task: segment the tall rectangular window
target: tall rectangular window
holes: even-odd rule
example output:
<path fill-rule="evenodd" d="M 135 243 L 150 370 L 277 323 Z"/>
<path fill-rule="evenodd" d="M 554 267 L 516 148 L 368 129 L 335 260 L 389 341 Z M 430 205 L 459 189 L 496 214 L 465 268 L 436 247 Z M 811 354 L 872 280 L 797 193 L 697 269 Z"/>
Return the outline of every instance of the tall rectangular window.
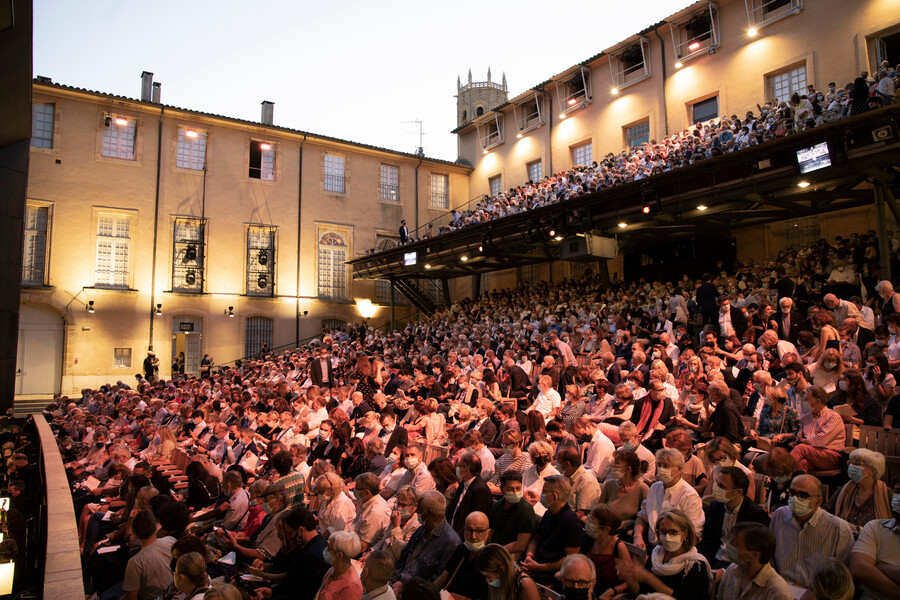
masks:
<path fill-rule="evenodd" d="M 395 202 L 399 202 L 399 167 L 395 166 L 382 164 L 380 167 L 380 196 L 381 200 Z"/>
<path fill-rule="evenodd" d="M 489 178 L 489 182 L 490 194 L 493 196 L 499 196 L 502 192 L 502 179 L 501 174 L 493 177 Z"/>
<path fill-rule="evenodd" d="M 275 145 L 269 142 L 252 140 L 250 144 L 249 169 L 249 177 L 257 179 L 272 181 L 275 179 Z"/>
<path fill-rule="evenodd" d="M 345 157 L 332 154 L 326 154 L 324 158 L 324 187 L 325 191 L 340 193 L 345 193 Z"/>
<path fill-rule="evenodd" d="M 204 288 L 205 270 L 205 236 L 203 220 L 195 218 L 176 218 L 174 223 L 173 240 L 173 253 L 172 286 L 173 291 L 185 293 L 202 293 Z"/>
<path fill-rule="evenodd" d="M 649 120 L 642 123 L 637 124 L 630 127 L 626 128 L 626 139 L 630 148 L 636 148 L 645 143 L 649 143 Z"/>
<path fill-rule="evenodd" d="M 431 200 L 431 208 L 449 209 L 448 175 L 444 174 L 431 174 L 430 182 Z"/>
<path fill-rule="evenodd" d="M 537 281 L 537 265 L 532 264 L 528 265 L 522 266 L 518 268 L 518 277 L 519 283 L 533 283 Z"/>
<path fill-rule="evenodd" d="M 41 286 L 47 283 L 47 264 L 50 212 L 50 208 L 46 206 L 27 205 L 25 220 L 22 284 L 26 286 Z"/>
<path fill-rule="evenodd" d="M 256 357 L 261 351 L 264 344 L 271 349 L 272 339 L 273 323 L 272 319 L 264 317 L 251 317 L 246 320 L 245 331 L 245 348 L 244 353 L 245 357 Z"/>
<path fill-rule="evenodd" d="M 770 97 L 787 102 L 794 92 L 804 92 L 807 85 L 806 68 L 805 64 L 768 76 Z"/>
<path fill-rule="evenodd" d="M 592 162 L 592 143 L 590 142 L 572 148 L 572 152 L 573 166 L 583 165 L 584 166 L 589 166 Z"/>
<path fill-rule="evenodd" d="M 136 160 L 135 152 L 137 124 L 136 119 L 123 116 L 110 114 L 104 118 L 102 150 L 101 155 L 105 157 L 129 160 Z"/>
<path fill-rule="evenodd" d="M 702 122 L 717 118 L 719 113 L 718 102 L 718 97 L 716 96 L 693 104 L 691 108 L 692 118 L 692 123 L 702 123 Z"/>
<path fill-rule="evenodd" d="M 249 226 L 247 234 L 246 270 L 246 294 L 250 296 L 257 296 L 270 297 L 274 295 L 275 261 L 275 238 L 276 228 L 267 226 Z"/>
<path fill-rule="evenodd" d="M 125 215 L 105 214 L 100 214 L 97 221 L 95 279 L 95 285 L 99 287 L 128 288 L 130 283 L 130 264 L 131 254 L 130 250 L 131 240 L 130 234 L 131 224 L 131 218 Z"/>
<path fill-rule="evenodd" d="M 537 183 L 541 180 L 543 176 L 542 171 L 542 160 L 537 160 L 527 164 L 528 179 L 533 182 Z"/>
<path fill-rule="evenodd" d="M 177 142 L 176 167 L 181 168 L 195 170 L 203 170 L 206 165 L 207 132 L 183 127 L 178 127 Z"/>
<path fill-rule="evenodd" d="M 321 235 L 318 244 L 318 294 L 320 298 L 335 300 L 344 300 L 347 296 L 346 264 L 348 247 L 344 236 L 336 232 L 329 231 Z"/>
<path fill-rule="evenodd" d="M 55 119 L 55 104 L 49 103 L 33 103 L 32 137 L 31 146 L 37 148 L 53 148 L 54 121 Z"/>

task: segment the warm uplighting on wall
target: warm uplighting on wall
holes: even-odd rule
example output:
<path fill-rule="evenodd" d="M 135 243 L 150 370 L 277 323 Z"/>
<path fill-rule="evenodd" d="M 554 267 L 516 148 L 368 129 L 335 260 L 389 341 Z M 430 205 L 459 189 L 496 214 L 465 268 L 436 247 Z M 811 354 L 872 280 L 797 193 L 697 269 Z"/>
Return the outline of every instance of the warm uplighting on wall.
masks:
<path fill-rule="evenodd" d="M 701 204 L 697 206 L 697 210 L 703 212 L 701 211 L 706 211 L 708 207 L 706 205 L 702 204 Z"/>
<path fill-rule="evenodd" d="M 121 117 L 117 117 L 115 120 L 116 125 L 121 126 L 127 126 L 129 121 L 125 118 Z"/>
<path fill-rule="evenodd" d="M 617 87 L 613 87 L 610 92 L 614 95 L 618 95 L 619 94 L 619 90 Z"/>
<path fill-rule="evenodd" d="M 806 181 L 800 181 L 797 185 L 798 187 L 803 188 L 809 187 L 811 185 L 810 182 Z"/>
<path fill-rule="evenodd" d="M 627 223 L 623 221 L 622 221 L 618 223 L 618 227 L 620 228 L 624 228 L 627 227 Z"/>
<path fill-rule="evenodd" d="M 754 27 L 750 27 L 752 28 L 748 29 L 747 34 L 750 37 L 754 37 L 758 34 L 758 30 Z"/>
<path fill-rule="evenodd" d="M 489 153 L 488 149 L 483 149 L 483 154 L 486 155 Z"/>
<path fill-rule="evenodd" d="M 677 61 L 674 66 L 675 66 L 675 68 L 679 69 L 683 67 L 683 63 L 681 61 Z"/>
<path fill-rule="evenodd" d="M 523 134 L 521 131 L 517 133 L 517 137 L 518 139 L 522 139 L 523 138 Z"/>
<path fill-rule="evenodd" d="M 370 299 L 360 299 L 356 301 L 356 306 L 359 313 L 363 318 L 367 319 L 373 317 L 376 313 L 378 307 L 372 303 Z"/>
<path fill-rule="evenodd" d="M 564 119 L 566 118 L 566 114 L 564 113 L 560 113 L 559 117 L 560 119 Z"/>

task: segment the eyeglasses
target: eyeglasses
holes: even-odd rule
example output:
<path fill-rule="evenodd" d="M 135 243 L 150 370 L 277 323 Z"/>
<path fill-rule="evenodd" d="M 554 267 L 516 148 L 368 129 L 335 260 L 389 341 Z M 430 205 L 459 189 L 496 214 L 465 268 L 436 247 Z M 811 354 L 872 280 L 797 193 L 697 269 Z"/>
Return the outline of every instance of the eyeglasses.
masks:
<path fill-rule="evenodd" d="M 660 529 L 658 532 L 658 536 L 675 536 L 683 534 L 680 530 L 674 529 L 664 530 L 666 529 Z"/>
<path fill-rule="evenodd" d="M 584 588 L 591 588 L 594 584 L 594 580 L 588 580 L 572 579 L 562 578 L 562 582 L 564 587 Z"/>
<path fill-rule="evenodd" d="M 480 535 L 488 531 L 488 529 L 484 528 L 480 528 L 464 527 L 463 531 L 467 534 L 471 534 Z"/>
<path fill-rule="evenodd" d="M 811 494 L 811 493 L 798 490 L 791 489 L 788 490 L 789 496 L 794 497 L 798 497 L 801 499 L 807 499 L 821 496 L 821 494 Z"/>

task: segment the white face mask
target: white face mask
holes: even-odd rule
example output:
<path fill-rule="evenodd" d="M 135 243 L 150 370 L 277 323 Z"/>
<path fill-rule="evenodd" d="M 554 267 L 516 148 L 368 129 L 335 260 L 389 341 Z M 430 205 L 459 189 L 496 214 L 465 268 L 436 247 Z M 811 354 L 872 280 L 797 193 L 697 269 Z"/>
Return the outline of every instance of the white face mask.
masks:
<path fill-rule="evenodd" d="M 663 537 L 660 541 L 663 546 L 667 551 L 672 552 L 676 551 L 682 547 L 683 543 L 683 536 L 675 534 L 677 535 L 667 535 Z"/>
<path fill-rule="evenodd" d="M 505 497 L 506 501 L 511 504 L 515 504 L 522 500 L 523 495 L 521 491 L 517 492 L 506 492 Z"/>
<path fill-rule="evenodd" d="M 810 513 L 812 509 L 810 505 L 810 499 L 802 499 L 794 496 L 789 498 L 788 504 L 793 514 L 799 517 L 802 517 Z"/>
<path fill-rule="evenodd" d="M 406 467 L 410 469 L 414 469 L 418 466 L 420 461 L 418 457 L 407 457 L 405 461 Z"/>
<path fill-rule="evenodd" d="M 475 542 L 471 542 L 467 540 L 464 543 L 467 549 L 472 552 L 480 551 L 485 545 L 485 541 Z"/>
<path fill-rule="evenodd" d="M 673 468 L 660 467 L 658 470 L 658 479 L 664 483 L 669 483 L 675 478 L 672 472 Z"/>

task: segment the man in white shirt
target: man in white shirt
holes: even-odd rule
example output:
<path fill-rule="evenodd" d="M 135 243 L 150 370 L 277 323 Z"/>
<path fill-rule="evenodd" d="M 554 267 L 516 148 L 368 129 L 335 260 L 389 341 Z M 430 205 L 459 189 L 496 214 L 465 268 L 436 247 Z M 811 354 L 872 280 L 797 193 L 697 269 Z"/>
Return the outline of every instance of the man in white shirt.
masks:
<path fill-rule="evenodd" d="M 900 483 L 894 485 L 891 506 L 892 519 L 876 519 L 869 522 L 860 531 L 859 536 L 851 551 L 849 566 L 852 574 L 862 588 L 862 600 L 888 600 L 896 597 L 900 584 Z"/>
<path fill-rule="evenodd" d="M 486 446 L 481 432 L 473 429 L 465 433 L 463 437 L 463 443 L 466 449 L 476 454 L 481 461 L 481 477 L 486 481 L 490 481 L 494 476 L 496 459 L 493 454 Z"/>
<path fill-rule="evenodd" d="M 641 548 L 647 548 L 647 542 L 655 545 L 657 541 L 655 527 L 659 514 L 663 511 L 675 508 L 681 509 L 691 521 L 699 535 L 705 522 L 702 501 L 695 489 L 681 478 L 684 465 L 684 457 L 680 451 L 673 448 L 664 448 L 656 453 L 658 481 L 651 486 L 647 497 L 643 502 L 635 521 L 634 532 L 634 544 Z M 646 543 L 643 537 L 646 532 Z"/>
<path fill-rule="evenodd" d="M 551 345 L 556 347 L 562 358 L 563 363 L 562 368 L 564 370 L 570 366 L 577 366 L 577 362 L 574 354 L 569 344 L 560 340 L 556 333 L 552 332 L 549 336 L 549 341 Z"/>
<path fill-rule="evenodd" d="M 843 326 L 845 320 L 849 317 L 855 318 L 860 324 L 865 322 L 858 308 L 852 303 L 846 300 L 839 299 L 835 294 L 828 293 L 824 296 L 823 301 L 824 305 L 829 309 L 833 311 L 837 328 Z"/>
<path fill-rule="evenodd" d="M 648 467 L 646 471 L 640 478 L 649 485 L 652 485 L 656 480 L 655 476 L 656 472 L 656 462 L 654 454 L 640 443 L 636 426 L 630 421 L 626 421 L 619 425 L 618 431 L 621 449 L 634 451 L 639 460 L 647 463 Z"/>
<path fill-rule="evenodd" d="M 380 485 L 377 476 L 371 473 L 362 473 L 355 478 L 354 496 L 358 503 L 358 507 L 356 517 L 352 524 L 352 530 L 358 534 L 362 547 L 362 552 L 365 552 L 382 538 L 390 525 L 390 510 L 385 499 L 380 496 Z"/>
<path fill-rule="evenodd" d="M 561 405 L 561 399 L 559 394 L 552 386 L 552 378 L 548 375 L 543 375 L 539 378 L 538 385 L 540 392 L 536 397 L 534 403 L 523 412 L 528 413 L 535 410 L 544 416 L 545 421 L 549 421 L 558 411 Z"/>
<path fill-rule="evenodd" d="M 593 472 L 599 482 L 605 481 L 613 465 L 613 456 L 615 452 L 615 447 L 613 443 L 588 417 L 582 416 L 574 420 L 573 433 L 576 439 L 583 444 L 587 444 L 584 462 L 586 468 Z"/>

